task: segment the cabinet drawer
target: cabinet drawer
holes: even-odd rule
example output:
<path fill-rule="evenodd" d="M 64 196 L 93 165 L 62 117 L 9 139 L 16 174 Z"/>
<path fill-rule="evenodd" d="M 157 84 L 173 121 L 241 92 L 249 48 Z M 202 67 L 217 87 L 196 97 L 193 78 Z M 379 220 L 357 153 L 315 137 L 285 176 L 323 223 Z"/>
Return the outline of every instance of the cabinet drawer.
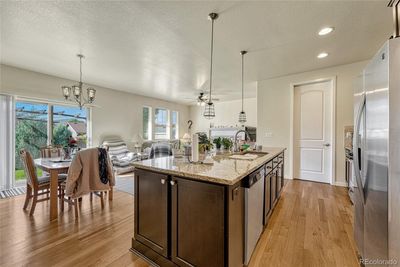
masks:
<path fill-rule="evenodd" d="M 274 162 L 270 161 L 265 165 L 265 173 L 267 176 L 270 172 L 271 174 L 271 172 L 273 168 L 273 163 Z"/>

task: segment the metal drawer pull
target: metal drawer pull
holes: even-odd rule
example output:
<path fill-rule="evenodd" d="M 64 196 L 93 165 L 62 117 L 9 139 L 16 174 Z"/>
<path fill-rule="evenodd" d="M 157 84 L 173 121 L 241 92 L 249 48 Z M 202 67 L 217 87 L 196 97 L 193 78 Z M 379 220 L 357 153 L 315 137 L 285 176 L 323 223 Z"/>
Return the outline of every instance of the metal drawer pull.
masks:
<path fill-rule="evenodd" d="M 165 179 L 161 179 L 161 184 L 165 184 L 166 180 Z"/>
<path fill-rule="evenodd" d="M 170 181 L 170 183 L 173 187 L 176 183 L 175 181 Z"/>

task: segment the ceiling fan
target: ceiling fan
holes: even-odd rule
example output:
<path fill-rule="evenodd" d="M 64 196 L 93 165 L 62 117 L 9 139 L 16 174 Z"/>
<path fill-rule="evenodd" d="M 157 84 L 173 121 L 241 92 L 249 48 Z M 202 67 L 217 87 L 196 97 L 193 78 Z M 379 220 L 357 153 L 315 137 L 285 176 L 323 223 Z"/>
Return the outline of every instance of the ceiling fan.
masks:
<path fill-rule="evenodd" d="M 209 100 L 209 95 L 207 95 L 203 92 L 200 92 L 197 98 L 197 105 L 200 106 L 204 106 Z M 217 98 L 213 98 L 210 100 L 215 101 L 219 101 L 219 99 Z"/>
<path fill-rule="evenodd" d="M 192 104 L 193 103 L 195 102 L 198 106 L 205 106 L 209 99 L 209 95 L 202 90 L 201 91 L 191 96 L 184 97 L 185 100 L 191 100 Z M 221 99 L 213 97 L 212 96 L 212 101 L 218 101 Z"/>

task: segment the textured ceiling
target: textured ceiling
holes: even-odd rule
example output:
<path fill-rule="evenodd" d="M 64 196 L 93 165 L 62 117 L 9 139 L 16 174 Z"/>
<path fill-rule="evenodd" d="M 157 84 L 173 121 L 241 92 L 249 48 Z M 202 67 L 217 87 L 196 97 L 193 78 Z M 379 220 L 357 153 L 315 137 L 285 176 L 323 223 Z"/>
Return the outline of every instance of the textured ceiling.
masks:
<path fill-rule="evenodd" d="M 220 2 L 148 1 L 142 2 L 59 1 L 55 2 L 1 2 L 1 63 L 74 80 L 78 79 L 79 64 L 75 54 L 82 53 L 86 56 L 83 67 L 84 81 L 92 84 L 188 104 L 188 97 L 195 97 L 199 89 L 207 89 L 209 72 L 210 21 L 206 18 L 209 12 L 220 12 L 220 17 L 215 23 L 215 56 L 214 75 L 215 93 L 221 101 L 240 98 L 240 50 L 250 50 L 246 57 L 246 96 L 255 96 L 256 81 L 274 77 L 369 59 L 391 34 L 391 11 L 386 6 L 386 1 L 318 1 Z M 333 34 L 320 38 L 316 33 L 324 26 L 335 26 Z M 315 57 L 321 51 L 329 52 L 329 57 L 321 60 Z"/>

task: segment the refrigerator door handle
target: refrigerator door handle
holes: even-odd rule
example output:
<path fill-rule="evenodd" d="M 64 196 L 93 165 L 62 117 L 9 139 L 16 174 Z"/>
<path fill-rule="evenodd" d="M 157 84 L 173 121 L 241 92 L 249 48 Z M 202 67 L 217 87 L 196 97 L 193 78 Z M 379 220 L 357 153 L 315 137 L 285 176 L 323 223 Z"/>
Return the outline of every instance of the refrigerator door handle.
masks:
<path fill-rule="evenodd" d="M 359 168 L 360 165 L 359 162 L 359 132 L 361 121 L 362 116 L 361 116 L 365 108 L 366 102 L 366 98 L 365 94 L 363 94 L 357 114 L 355 124 L 355 138 L 353 146 L 353 165 L 355 172 L 355 176 L 358 189 L 359 188 L 361 196 L 363 203 L 365 203 L 364 192 L 363 186 L 362 184 L 362 180 Z"/>

